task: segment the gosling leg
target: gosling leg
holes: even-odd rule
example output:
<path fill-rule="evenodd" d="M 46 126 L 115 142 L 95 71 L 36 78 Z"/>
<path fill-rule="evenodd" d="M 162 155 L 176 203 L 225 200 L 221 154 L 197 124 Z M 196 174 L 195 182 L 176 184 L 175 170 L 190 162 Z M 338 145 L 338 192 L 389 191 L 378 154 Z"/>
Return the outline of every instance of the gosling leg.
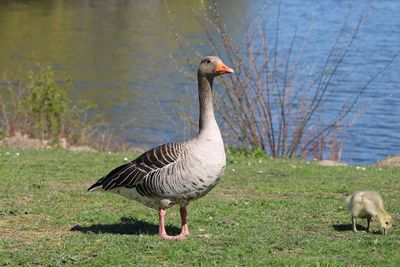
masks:
<path fill-rule="evenodd" d="M 371 218 L 367 218 L 367 225 L 366 232 L 370 232 L 369 231 L 371 220 Z"/>
<path fill-rule="evenodd" d="M 356 218 L 354 217 L 352 217 L 352 228 L 354 232 L 358 232 L 356 226 Z"/>

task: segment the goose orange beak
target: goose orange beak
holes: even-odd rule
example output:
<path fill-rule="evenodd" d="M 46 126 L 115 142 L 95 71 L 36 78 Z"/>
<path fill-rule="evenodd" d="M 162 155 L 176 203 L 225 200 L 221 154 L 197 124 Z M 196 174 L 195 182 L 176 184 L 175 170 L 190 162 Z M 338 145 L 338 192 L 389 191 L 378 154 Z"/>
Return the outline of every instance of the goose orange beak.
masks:
<path fill-rule="evenodd" d="M 224 63 L 220 62 L 219 62 L 216 67 L 216 73 L 219 74 L 234 73 L 234 70 L 231 68 L 225 65 Z"/>

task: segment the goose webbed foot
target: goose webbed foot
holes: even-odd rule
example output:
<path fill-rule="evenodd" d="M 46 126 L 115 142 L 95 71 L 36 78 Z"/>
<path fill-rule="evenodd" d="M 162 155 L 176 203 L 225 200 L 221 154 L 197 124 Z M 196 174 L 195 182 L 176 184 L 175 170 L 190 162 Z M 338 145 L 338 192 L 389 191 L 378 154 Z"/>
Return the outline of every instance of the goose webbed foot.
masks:
<path fill-rule="evenodd" d="M 181 235 L 175 236 L 171 236 L 165 233 L 160 233 L 161 238 L 163 238 L 165 240 L 182 240 L 186 239 L 186 236 L 179 234 Z"/>

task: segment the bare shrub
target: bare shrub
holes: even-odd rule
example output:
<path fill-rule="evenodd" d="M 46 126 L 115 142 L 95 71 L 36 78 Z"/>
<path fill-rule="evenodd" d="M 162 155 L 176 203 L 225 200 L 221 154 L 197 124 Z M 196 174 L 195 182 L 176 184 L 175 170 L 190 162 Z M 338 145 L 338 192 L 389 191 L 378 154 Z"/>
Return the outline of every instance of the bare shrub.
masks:
<path fill-rule="evenodd" d="M 341 148 L 339 136 L 341 130 L 349 127 L 348 118 L 371 83 L 389 67 L 399 55 L 400 49 L 391 58 L 385 59 L 386 63 L 368 78 L 364 83 L 349 91 L 347 96 L 334 110 L 327 108 L 330 100 L 334 98 L 338 85 L 345 85 L 339 71 L 355 40 L 367 13 L 368 7 L 363 11 L 354 25 L 349 25 L 352 12 L 350 6 L 330 50 L 325 58 L 314 60 L 319 63 L 318 69 L 311 74 L 303 69 L 302 59 L 304 44 L 298 42 L 295 31 L 289 43 L 280 43 L 280 36 L 283 30 L 280 25 L 281 15 L 281 2 L 277 6 L 275 23 L 272 36 L 268 36 L 266 27 L 255 15 L 243 28 L 242 36 L 238 41 L 223 22 L 218 10 L 217 1 L 209 5 L 204 5 L 199 9 L 192 8 L 192 13 L 199 23 L 203 30 L 213 53 L 229 60 L 234 67 L 236 74 L 223 78 L 222 92 L 216 94 L 216 108 L 223 123 L 225 138 L 229 143 L 252 149 L 261 149 L 274 158 L 315 157 L 321 159 L 330 152 L 330 159 L 339 160 Z M 195 66 L 198 59 L 192 60 L 187 54 L 201 55 L 181 38 L 178 32 L 175 37 L 189 66 Z M 259 14 L 270 8 L 270 2 L 266 2 Z M 189 71 L 179 69 L 186 74 L 195 73 L 193 67 Z M 173 27 L 174 19 L 172 12 L 168 9 Z"/>
<path fill-rule="evenodd" d="M 2 90 L 0 94 L 0 105 L 1 109 L 0 114 L 1 122 L 1 126 L 2 137 L 15 135 L 16 129 L 21 128 L 19 129 L 25 128 L 26 123 L 25 119 L 20 113 L 21 108 L 22 104 L 21 102 L 23 91 L 20 81 L 15 81 L 13 85 L 8 79 L 3 73 L 3 77 L 1 77 L 1 80 L 4 85 Z M 13 95 L 15 97 L 9 97 Z"/>

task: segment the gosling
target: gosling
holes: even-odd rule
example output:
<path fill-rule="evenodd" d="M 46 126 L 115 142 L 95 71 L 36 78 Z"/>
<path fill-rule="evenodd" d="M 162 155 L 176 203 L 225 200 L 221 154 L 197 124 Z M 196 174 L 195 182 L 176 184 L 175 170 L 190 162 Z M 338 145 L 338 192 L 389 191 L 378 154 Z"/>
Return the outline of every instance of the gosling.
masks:
<path fill-rule="evenodd" d="M 381 230 L 382 234 L 387 234 L 392 225 L 392 217 L 384 210 L 382 198 L 380 196 L 377 192 L 373 191 L 362 190 L 356 192 L 352 195 L 346 198 L 346 202 L 349 210 L 352 216 L 352 227 L 354 232 L 357 232 L 356 225 L 356 218 L 367 218 L 367 225 L 366 232 L 369 232 L 370 224 L 372 218 L 376 219 L 380 222 Z"/>

